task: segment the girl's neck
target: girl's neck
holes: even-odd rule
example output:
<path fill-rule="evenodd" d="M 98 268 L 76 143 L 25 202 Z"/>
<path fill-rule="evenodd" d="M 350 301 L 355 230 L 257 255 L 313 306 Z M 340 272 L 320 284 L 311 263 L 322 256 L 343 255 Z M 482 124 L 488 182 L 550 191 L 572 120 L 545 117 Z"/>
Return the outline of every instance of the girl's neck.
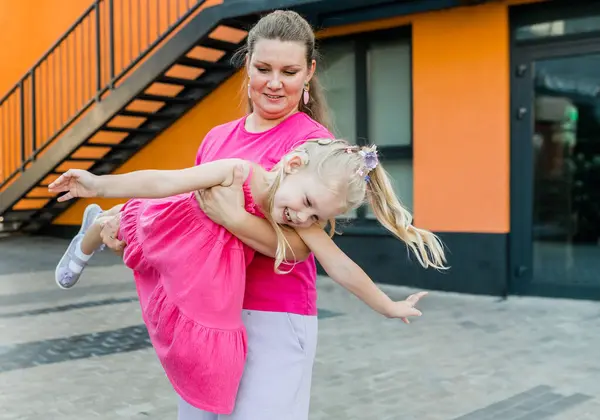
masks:
<path fill-rule="evenodd" d="M 250 183 L 251 192 L 255 202 L 256 202 L 263 212 L 268 211 L 268 205 L 267 200 L 268 190 L 275 180 L 277 174 L 266 170 L 261 166 L 254 163 L 250 163 L 253 168 L 253 174 Z"/>
<path fill-rule="evenodd" d="M 283 121 L 293 115 L 299 112 L 296 108 L 288 114 L 282 117 L 275 119 L 266 119 L 260 116 L 255 112 L 253 112 L 246 118 L 245 123 L 245 127 L 246 131 L 253 133 L 261 133 L 269 130 L 280 124 Z"/>

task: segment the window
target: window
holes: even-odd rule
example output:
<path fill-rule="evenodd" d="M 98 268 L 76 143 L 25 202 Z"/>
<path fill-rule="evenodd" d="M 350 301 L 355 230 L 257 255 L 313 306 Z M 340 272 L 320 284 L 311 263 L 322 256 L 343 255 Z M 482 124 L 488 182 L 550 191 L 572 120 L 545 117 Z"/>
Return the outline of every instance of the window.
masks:
<path fill-rule="evenodd" d="M 600 32 L 600 16 L 586 16 L 584 17 L 553 20 L 534 24 L 518 27 L 516 31 L 516 39 L 520 41 L 537 39 L 542 38 L 550 38 L 596 32 Z"/>
<path fill-rule="evenodd" d="M 335 135 L 360 145 L 373 143 L 377 145 L 381 162 L 391 177 L 397 194 L 403 204 L 412 211 L 413 194 L 412 145 L 412 88 L 410 32 L 405 28 L 324 40 L 320 47 L 321 57 L 319 75 L 323 84 L 332 113 Z M 361 208 L 351 214 L 340 216 L 362 220 L 375 218 L 369 208 Z"/>

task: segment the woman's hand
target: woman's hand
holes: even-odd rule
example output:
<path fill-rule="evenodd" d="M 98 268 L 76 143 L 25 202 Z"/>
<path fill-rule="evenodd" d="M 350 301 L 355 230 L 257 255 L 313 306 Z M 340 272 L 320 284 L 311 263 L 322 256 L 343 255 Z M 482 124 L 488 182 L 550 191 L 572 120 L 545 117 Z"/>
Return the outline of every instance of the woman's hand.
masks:
<path fill-rule="evenodd" d="M 242 221 L 246 215 L 244 194 L 242 188 L 244 181 L 243 168 L 235 166 L 232 184 L 227 187 L 216 186 L 206 190 L 196 191 L 195 195 L 201 209 L 212 221 L 226 228 L 228 228 Z"/>
<path fill-rule="evenodd" d="M 275 258 L 278 240 L 272 225 L 265 219 L 253 215 L 245 210 L 245 200 L 243 191 L 244 177 L 243 168 L 235 168 L 232 183 L 226 187 L 213 187 L 196 193 L 196 198 L 201 208 L 212 221 L 224 227 L 249 247 L 266 256 Z M 302 261 L 309 257 L 310 251 L 294 230 L 284 234 L 297 261 Z"/>
<path fill-rule="evenodd" d="M 105 245 L 112 250 L 118 255 L 122 255 L 124 247 L 127 246 L 125 242 L 118 239 L 118 233 L 120 225 L 120 220 L 121 216 L 120 213 L 110 218 L 102 224 L 101 237 Z"/>

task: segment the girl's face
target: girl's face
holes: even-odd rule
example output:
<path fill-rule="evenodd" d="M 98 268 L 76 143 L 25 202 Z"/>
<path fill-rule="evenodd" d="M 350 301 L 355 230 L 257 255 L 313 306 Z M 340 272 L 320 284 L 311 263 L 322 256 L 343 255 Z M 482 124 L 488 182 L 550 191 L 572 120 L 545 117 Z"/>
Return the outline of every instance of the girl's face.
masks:
<path fill-rule="evenodd" d="M 326 185 L 314 171 L 307 170 L 299 157 L 295 156 L 286 163 L 284 178 L 275 194 L 272 215 L 273 220 L 279 224 L 284 224 L 294 227 L 308 227 L 317 222 L 322 222 L 344 213 L 345 200 L 338 190 L 330 185 Z"/>
<path fill-rule="evenodd" d="M 315 69 L 315 63 L 313 59 L 309 69 L 306 58 L 306 47 L 300 42 L 260 39 L 256 43 L 252 54 L 246 64 L 248 70 L 249 84 L 249 93 L 254 112 L 264 119 L 280 119 L 298 110 L 298 106 L 303 93 L 304 86 L 311 78 Z"/>

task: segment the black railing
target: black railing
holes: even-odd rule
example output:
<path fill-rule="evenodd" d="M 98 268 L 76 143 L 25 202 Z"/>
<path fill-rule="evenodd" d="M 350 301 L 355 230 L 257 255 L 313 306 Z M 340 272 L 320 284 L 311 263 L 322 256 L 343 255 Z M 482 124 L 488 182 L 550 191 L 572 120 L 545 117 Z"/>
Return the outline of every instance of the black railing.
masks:
<path fill-rule="evenodd" d="M 96 0 L 68 30 L 0 101 L 0 189 L 15 179 L 56 139 L 96 102 L 101 101 L 153 50 L 205 3 L 221 3 L 202 0 Z"/>

